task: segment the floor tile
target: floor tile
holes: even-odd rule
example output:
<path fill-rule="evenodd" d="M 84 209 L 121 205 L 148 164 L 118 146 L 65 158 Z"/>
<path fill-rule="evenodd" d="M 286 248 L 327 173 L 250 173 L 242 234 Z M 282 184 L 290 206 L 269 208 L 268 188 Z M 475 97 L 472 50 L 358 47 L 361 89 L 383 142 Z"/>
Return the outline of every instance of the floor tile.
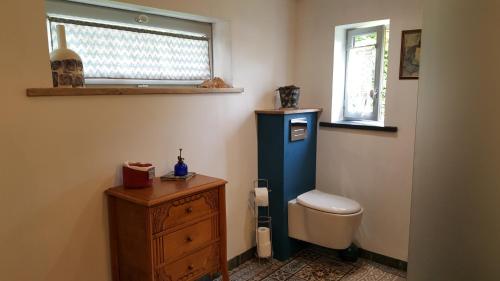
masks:
<path fill-rule="evenodd" d="M 334 281 L 339 280 L 346 274 L 335 269 L 321 266 L 312 266 L 308 265 L 301 269 L 296 275 L 298 277 L 305 280 L 310 281 L 319 281 L 323 280 L 328 281 Z"/>
<path fill-rule="evenodd" d="M 306 281 L 306 280 L 299 277 L 295 275 L 293 276 L 292 276 L 286 281 Z"/>
<path fill-rule="evenodd" d="M 341 281 L 393 281 L 397 280 L 402 277 L 386 272 L 375 266 L 371 265 L 365 265 L 361 267 L 356 267 L 345 276 Z"/>
<path fill-rule="evenodd" d="M 262 280 L 267 281 L 284 281 L 288 279 L 292 274 L 288 272 L 282 270 L 278 270 L 269 275 L 264 279 Z"/>
<path fill-rule="evenodd" d="M 315 261 L 315 264 L 317 264 L 323 267 L 326 267 L 331 268 L 344 273 L 347 273 L 353 269 L 354 265 L 351 263 L 344 262 L 333 257 L 322 257 Z"/>
<path fill-rule="evenodd" d="M 394 268 L 384 265 L 380 264 L 376 264 L 374 265 L 383 271 L 386 272 L 402 277 L 406 278 L 406 271 L 404 271 Z"/>
<path fill-rule="evenodd" d="M 340 259 L 335 251 L 319 247 L 311 247 L 302 251 L 286 262 L 282 262 L 275 260 L 263 260 L 259 261 L 255 259 L 248 261 L 231 271 L 230 276 L 230 281 L 340 281 L 406 281 L 406 272 L 379 264 L 369 260 L 363 259 L 359 259 L 355 262 L 345 262 Z"/>
<path fill-rule="evenodd" d="M 293 274 L 300 270 L 302 268 L 307 265 L 306 260 L 297 258 L 288 263 L 284 265 L 281 269 L 282 270 L 291 274 Z"/>

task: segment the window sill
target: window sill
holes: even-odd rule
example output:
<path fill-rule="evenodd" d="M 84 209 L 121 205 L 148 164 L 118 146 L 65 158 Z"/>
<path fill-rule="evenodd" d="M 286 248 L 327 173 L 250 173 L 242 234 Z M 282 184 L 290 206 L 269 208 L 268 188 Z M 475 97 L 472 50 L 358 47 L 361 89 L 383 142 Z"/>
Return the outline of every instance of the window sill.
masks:
<path fill-rule="evenodd" d="M 398 131 L 398 128 L 393 126 L 385 126 L 373 121 L 337 121 L 332 123 L 328 122 L 320 122 L 319 126 L 321 127 L 336 128 L 341 128 L 361 130 L 379 131 L 386 132 L 394 132 L 394 133 Z"/>
<path fill-rule="evenodd" d="M 169 94 L 207 94 L 230 93 L 240 93 L 244 92 L 244 88 L 208 88 L 186 87 L 147 87 L 145 88 L 31 88 L 27 89 L 26 93 L 28 97 L 57 96 L 88 96 L 111 95 L 146 95 Z"/>

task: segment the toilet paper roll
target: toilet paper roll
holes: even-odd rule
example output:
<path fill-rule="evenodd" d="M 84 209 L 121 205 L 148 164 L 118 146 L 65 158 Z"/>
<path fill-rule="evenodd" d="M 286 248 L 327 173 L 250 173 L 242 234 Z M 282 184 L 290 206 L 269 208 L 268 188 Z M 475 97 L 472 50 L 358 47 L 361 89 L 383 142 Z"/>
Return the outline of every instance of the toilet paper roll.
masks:
<path fill-rule="evenodd" d="M 259 244 L 257 248 L 257 252 L 259 257 L 262 258 L 267 258 L 271 257 L 272 251 L 271 243 L 267 243 L 263 244 Z"/>
<path fill-rule="evenodd" d="M 269 205 L 268 190 L 267 188 L 255 188 L 255 205 L 259 207 L 266 207 Z"/>
<path fill-rule="evenodd" d="M 270 237 L 270 229 L 267 227 L 258 227 L 256 235 L 257 243 L 257 253 L 259 257 L 263 258 L 267 258 L 271 256 L 272 250 L 271 242 Z"/>
<path fill-rule="evenodd" d="M 258 227 L 256 236 L 258 246 L 260 244 L 270 243 L 270 229 L 267 227 Z"/>

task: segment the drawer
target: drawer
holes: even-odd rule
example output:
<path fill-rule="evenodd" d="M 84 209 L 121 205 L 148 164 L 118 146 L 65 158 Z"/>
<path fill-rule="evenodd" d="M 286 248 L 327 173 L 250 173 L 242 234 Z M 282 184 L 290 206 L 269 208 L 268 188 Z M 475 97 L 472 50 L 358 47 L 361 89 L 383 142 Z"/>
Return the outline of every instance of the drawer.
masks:
<path fill-rule="evenodd" d="M 197 252 L 170 264 L 156 269 L 155 276 L 155 281 L 161 281 L 165 280 L 172 281 L 185 281 L 194 280 L 208 273 L 214 272 L 218 270 L 219 260 L 219 248 L 218 244 L 213 244 Z"/>
<path fill-rule="evenodd" d="M 165 263 L 170 263 L 176 259 L 204 246 L 208 245 L 210 242 L 215 240 L 218 236 L 217 217 L 214 216 L 213 218 L 207 219 L 193 225 L 191 225 L 182 229 L 166 235 L 162 237 L 164 240 L 163 245 L 165 245 L 163 250 Z"/>
<path fill-rule="evenodd" d="M 190 221 L 210 214 L 217 211 L 219 202 L 218 199 L 218 192 L 217 188 L 212 190 L 167 202 L 152 209 L 152 225 L 154 234 L 164 231 L 171 227 L 183 224 Z"/>

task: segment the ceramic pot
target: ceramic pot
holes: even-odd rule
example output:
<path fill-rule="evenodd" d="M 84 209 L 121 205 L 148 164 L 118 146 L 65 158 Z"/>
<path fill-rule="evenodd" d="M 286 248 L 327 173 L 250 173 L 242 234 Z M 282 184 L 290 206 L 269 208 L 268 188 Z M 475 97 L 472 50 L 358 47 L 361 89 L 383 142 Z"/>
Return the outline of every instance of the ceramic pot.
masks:
<path fill-rule="evenodd" d="M 53 84 L 54 87 L 61 87 L 65 88 L 78 87 L 84 87 L 84 79 L 83 64 L 79 55 L 75 52 L 67 48 L 65 29 L 64 25 L 57 25 L 58 49 L 53 50 L 50 54 L 51 68 L 52 72 Z"/>
<path fill-rule="evenodd" d="M 300 88 L 296 86 L 292 85 L 288 86 L 278 88 L 280 95 L 281 104 L 282 108 L 298 108 L 298 104 L 300 95 Z"/>

